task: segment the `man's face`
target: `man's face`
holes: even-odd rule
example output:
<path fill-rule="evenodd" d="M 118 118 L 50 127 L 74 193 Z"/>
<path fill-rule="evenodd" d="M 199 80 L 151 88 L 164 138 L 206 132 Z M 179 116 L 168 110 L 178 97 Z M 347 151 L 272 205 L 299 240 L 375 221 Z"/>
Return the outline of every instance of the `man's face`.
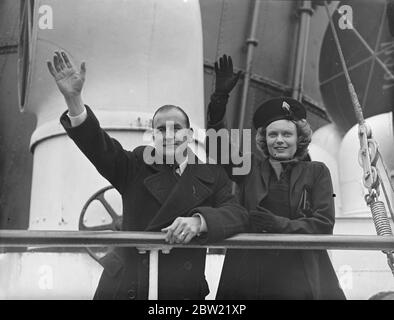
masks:
<path fill-rule="evenodd" d="M 266 136 L 268 151 L 272 158 L 279 160 L 285 160 L 292 159 L 296 153 L 297 147 L 297 132 L 296 125 L 292 122 L 288 120 L 278 120 L 269 124 L 266 129 Z"/>
<path fill-rule="evenodd" d="M 175 159 L 183 158 L 182 155 L 177 155 L 177 153 L 183 153 L 192 136 L 191 129 L 187 128 L 186 120 L 184 114 L 180 111 L 174 108 L 174 109 L 167 110 L 158 112 L 153 120 L 153 135 L 156 151 L 164 155 L 166 162 L 170 161 L 169 165 L 175 163 L 170 159 Z"/>

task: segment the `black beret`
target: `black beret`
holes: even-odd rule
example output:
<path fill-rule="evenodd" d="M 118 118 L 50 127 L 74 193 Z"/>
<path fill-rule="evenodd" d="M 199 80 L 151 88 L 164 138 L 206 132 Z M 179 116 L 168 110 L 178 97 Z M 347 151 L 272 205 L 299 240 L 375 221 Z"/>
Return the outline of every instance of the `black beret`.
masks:
<path fill-rule="evenodd" d="M 253 124 L 256 129 L 268 126 L 271 122 L 282 119 L 293 120 L 298 121 L 296 120 L 306 119 L 306 110 L 304 106 L 298 101 L 294 99 L 287 97 L 277 97 L 265 101 L 258 107 L 254 114 L 253 119 Z"/>

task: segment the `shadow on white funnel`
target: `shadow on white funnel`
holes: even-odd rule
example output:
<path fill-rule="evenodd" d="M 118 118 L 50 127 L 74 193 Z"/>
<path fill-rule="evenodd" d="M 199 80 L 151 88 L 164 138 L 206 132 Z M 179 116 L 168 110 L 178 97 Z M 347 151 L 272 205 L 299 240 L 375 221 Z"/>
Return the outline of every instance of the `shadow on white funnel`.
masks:
<path fill-rule="evenodd" d="M 358 126 L 356 125 L 347 132 L 342 142 L 339 155 L 339 169 L 341 190 L 343 199 L 343 214 L 347 216 L 370 216 L 370 211 L 365 202 L 364 197 L 367 191 L 362 182 L 363 171 L 358 160 L 358 156 L 360 145 L 358 135 Z M 392 118 L 392 112 L 374 116 L 365 120 L 372 130 L 373 137 L 377 142 L 383 159 L 392 175 L 394 172 L 394 142 Z M 393 197 L 387 177 L 379 160 L 378 165 L 378 169 L 382 177 L 386 187 L 391 197 L 390 201 L 392 202 Z M 385 202 L 382 190 L 381 195 L 379 199 Z"/>

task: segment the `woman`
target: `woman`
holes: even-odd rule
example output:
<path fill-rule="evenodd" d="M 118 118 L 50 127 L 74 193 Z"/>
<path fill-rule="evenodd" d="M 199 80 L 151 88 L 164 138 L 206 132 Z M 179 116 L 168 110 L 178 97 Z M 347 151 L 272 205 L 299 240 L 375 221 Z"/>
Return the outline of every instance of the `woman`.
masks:
<path fill-rule="evenodd" d="M 332 234 L 335 218 L 332 183 L 328 168 L 321 162 L 307 161 L 309 144 L 311 140 L 312 131 L 306 119 L 306 111 L 303 105 L 296 100 L 284 96 L 265 101 L 254 113 L 253 124 L 257 131 L 256 142 L 259 154 L 252 154 L 252 166 L 250 172 L 243 176 L 233 176 L 231 166 L 225 166 L 230 177 L 237 182 L 241 204 L 248 210 L 250 218 L 250 232 L 257 233 Z M 228 250 L 225 260 L 218 290 L 217 299 L 345 299 L 326 250 Z M 219 64 L 215 64 L 216 78 L 216 89 L 208 109 L 208 127 L 218 129 L 224 127 L 223 119 L 229 93 L 235 85 L 240 75 L 233 75 L 231 57 L 222 56 Z"/>

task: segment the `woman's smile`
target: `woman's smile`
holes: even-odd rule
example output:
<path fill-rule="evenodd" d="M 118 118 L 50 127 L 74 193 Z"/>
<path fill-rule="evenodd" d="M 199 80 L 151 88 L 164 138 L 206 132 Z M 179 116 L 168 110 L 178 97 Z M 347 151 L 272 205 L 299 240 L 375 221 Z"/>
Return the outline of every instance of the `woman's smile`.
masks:
<path fill-rule="evenodd" d="M 280 160 L 285 160 L 293 158 L 297 150 L 297 132 L 296 125 L 292 122 L 288 120 L 282 119 L 273 122 L 268 125 L 266 131 L 266 139 L 267 143 L 268 151 L 272 158 Z"/>

